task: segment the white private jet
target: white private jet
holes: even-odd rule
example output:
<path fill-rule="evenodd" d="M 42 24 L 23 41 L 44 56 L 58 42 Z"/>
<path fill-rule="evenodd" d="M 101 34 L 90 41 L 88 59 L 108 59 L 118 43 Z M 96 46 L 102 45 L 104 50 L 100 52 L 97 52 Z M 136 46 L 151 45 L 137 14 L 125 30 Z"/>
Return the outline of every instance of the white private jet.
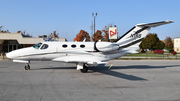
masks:
<path fill-rule="evenodd" d="M 144 24 L 138 24 L 136 25 L 126 33 L 122 36 L 115 42 L 114 43 L 108 42 L 41 42 L 31 47 L 25 48 L 20 49 L 12 51 L 6 54 L 7 58 L 13 59 L 13 63 L 14 62 L 26 63 L 25 67 L 25 71 L 30 69 L 29 65 L 31 60 L 54 61 L 70 63 L 75 63 L 77 66 L 77 70 L 79 70 L 83 73 L 87 72 L 88 70 L 88 66 L 96 66 L 99 64 L 103 64 L 107 63 L 106 61 L 114 59 L 125 55 L 129 53 L 136 53 L 139 48 L 139 46 L 140 42 L 144 39 L 151 27 L 155 27 L 166 24 L 171 23 L 173 23 L 173 21 L 168 20 L 166 21 L 159 22 Z"/>

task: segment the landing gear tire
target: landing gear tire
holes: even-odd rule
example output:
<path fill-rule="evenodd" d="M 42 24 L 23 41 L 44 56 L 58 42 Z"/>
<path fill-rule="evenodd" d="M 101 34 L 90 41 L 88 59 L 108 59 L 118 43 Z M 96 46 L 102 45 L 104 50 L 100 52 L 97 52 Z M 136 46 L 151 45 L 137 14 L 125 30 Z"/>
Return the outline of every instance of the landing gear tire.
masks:
<path fill-rule="evenodd" d="M 79 70 L 83 73 L 87 73 L 88 69 L 88 68 L 84 63 L 83 69 L 81 69 Z"/>
<path fill-rule="evenodd" d="M 26 64 L 24 68 L 24 70 L 30 70 L 30 68 L 29 64 Z"/>

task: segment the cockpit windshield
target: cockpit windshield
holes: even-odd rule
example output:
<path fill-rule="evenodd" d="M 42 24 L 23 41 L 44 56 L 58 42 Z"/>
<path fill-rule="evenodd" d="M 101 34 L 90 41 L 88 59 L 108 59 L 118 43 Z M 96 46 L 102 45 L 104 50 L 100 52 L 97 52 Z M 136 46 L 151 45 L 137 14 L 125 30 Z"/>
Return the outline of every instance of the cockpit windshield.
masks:
<path fill-rule="evenodd" d="M 47 44 L 43 44 L 41 48 L 42 49 L 47 49 L 48 47 L 48 45 Z"/>
<path fill-rule="evenodd" d="M 37 45 L 36 43 L 33 47 L 36 49 L 39 49 L 42 44 L 43 43 L 39 43 Z"/>

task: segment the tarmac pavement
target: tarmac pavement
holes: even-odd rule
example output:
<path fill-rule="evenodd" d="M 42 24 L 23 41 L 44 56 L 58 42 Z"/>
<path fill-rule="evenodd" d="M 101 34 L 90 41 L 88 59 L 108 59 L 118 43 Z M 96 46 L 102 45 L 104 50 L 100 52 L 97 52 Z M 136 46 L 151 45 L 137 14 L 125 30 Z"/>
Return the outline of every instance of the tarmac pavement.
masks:
<path fill-rule="evenodd" d="M 104 66 L 102 65 L 95 67 L 89 67 L 88 73 L 82 73 L 76 70 L 76 64 L 68 64 L 56 62 L 43 62 L 39 61 L 31 62 L 31 70 L 24 71 L 24 64 L 14 63 L 10 60 L 0 60 L 0 101 L 180 101 L 180 64 L 180 60 L 116 60 L 112 61 L 113 65 L 109 71 L 110 64 Z"/>

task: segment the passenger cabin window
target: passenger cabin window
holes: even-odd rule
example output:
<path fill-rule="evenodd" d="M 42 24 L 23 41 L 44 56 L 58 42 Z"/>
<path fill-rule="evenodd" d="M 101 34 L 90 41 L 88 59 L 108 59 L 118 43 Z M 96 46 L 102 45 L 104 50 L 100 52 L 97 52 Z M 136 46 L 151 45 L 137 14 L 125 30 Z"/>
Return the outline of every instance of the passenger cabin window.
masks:
<path fill-rule="evenodd" d="M 66 48 L 68 46 L 65 44 L 61 46 L 64 48 Z"/>
<path fill-rule="evenodd" d="M 43 49 L 47 49 L 48 47 L 48 45 L 46 44 L 42 44 L 44 45 L 40 48 Z"/>
<path fill-rule="evenodd" d="M 77 46 L 73 44 L 73 45 L 70 46 L 73 48 L 75 48 Z"/>
<path fill-rule="evenodd" d="M 84 45 L 80 45 L 81 48 L 84 48 L 86 46 Z"/>
<path fill-rule="evenodd" d="M 39 49 L 39 48 L 42 44 L 43 43 L 40 43 L 36 44 L 33 46 L 35 49 Z"/>

